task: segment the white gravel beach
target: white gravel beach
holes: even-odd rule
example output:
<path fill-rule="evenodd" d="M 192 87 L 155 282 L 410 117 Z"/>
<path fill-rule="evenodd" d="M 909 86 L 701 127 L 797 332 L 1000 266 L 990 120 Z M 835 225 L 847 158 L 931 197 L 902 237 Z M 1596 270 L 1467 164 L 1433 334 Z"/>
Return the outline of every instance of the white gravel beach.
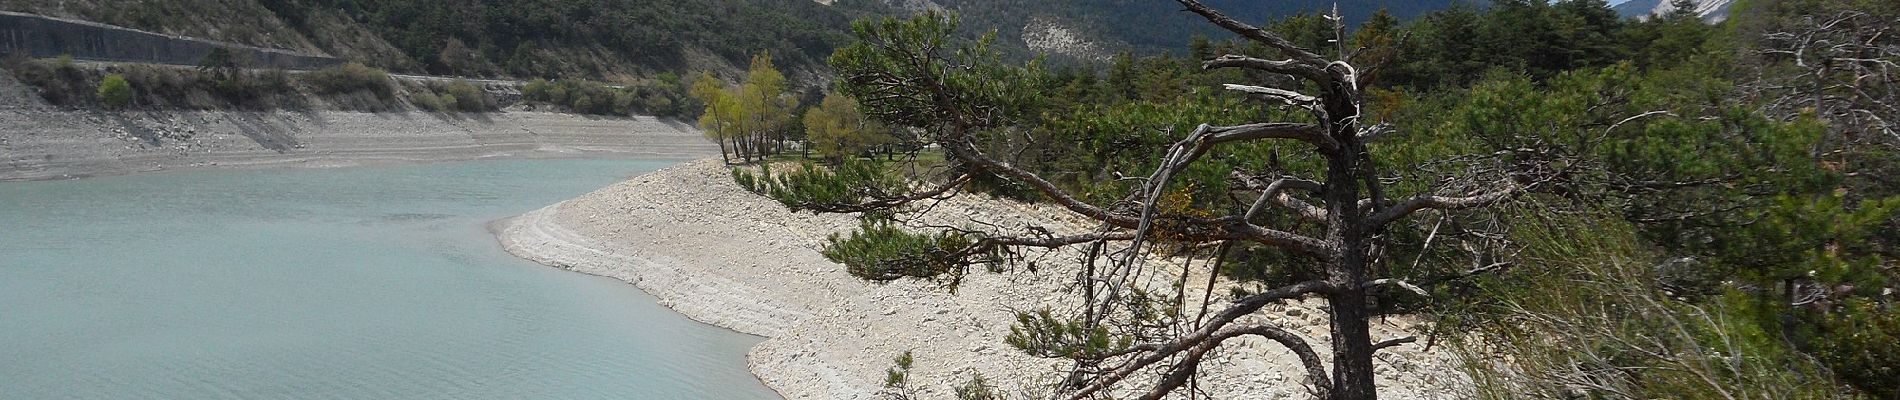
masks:
<path fill-rule="evenodd" d="M 1079 268 L 1081 255 L 1068 249 L 1041 256 L 1037 271 L 973 272 L 954 294 L 932 282 L 904 281 L 881 284 L 860 280 L 818 253 L 827 235 L 857 226 L 852 216 L 792 213 L 779 204 L 740 189 L 717 158 L 667 168 L 495 224 L 502 245 L 514 254 L 552 266 L 628 281 L 659 298 L 662 303 L 696 320 L 768 338 L 749 353 L 750 369 L 770 387 L 790 399 L 874 399 L 895 356 L 911 350 L 917 363 L 912 385 L 923 387 L 923 398 L 952 398 L 950 387 L 977 372 L 1007 392 L 1047 396 L 1046 384 L 1060 377 L 1065 363 L 1030 357 L 1004 343 L 1016 311 L 1061 304 L 1068 298 L 1063 285 Z M 1208 363 L 1200 387 L 1217 399 L 1310 399 L 1293 354 L 1266 340 L 1246 340 L 1225 347 Z M 1423 353 L 1422 342 L 1380 352 L 1377 370 L 1382 396 L 1397 399 L 1456 399 L 1469 397 L 1470 379 L 1460 372 L 1458 357 L 1442 348 Z M 1089 227 L 1061 210 L 965 195 L 925 212 L 920 221 L 966 224 L 972 217 L 1014 230 L 1031 224 L 1059 231 Z M 1306 336 L 1325 354 L 1326 322 L 1316 299 L 1300 305 L 1272 306 L 1251 318 L 1278 323 Z M 1374 322 L 1374 340 L 1409 335 L 1416 322 L 1396 316 Z"/>

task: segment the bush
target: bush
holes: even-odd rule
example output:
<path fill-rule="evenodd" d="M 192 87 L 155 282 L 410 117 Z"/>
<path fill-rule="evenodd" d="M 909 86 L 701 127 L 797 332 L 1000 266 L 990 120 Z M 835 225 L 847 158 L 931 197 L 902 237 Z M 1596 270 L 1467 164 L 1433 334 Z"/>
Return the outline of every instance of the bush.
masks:
<path fill-rule="evenodd" d="M 458 104 L 459 100 L 456 96 L 448 94 L 442 94 L 436 102 L 438 109 L 445 110 L 452 110 L 456 104 Z M 431 95 L 423 95 L 427 97 Z"/>
<path fill-rule="evenodd" d="M 411 102 L 418 108 L 427 111 L 436 112 L 444 110 L 445 105 L 441 98 L 432 93 L 424 92 L 414 92 L 411 97 Z"/>
<path fill-rule="evenodd" d="M 97 84 L 81 70 L 72 66 L 69 61 L 63 63 L 53 60 L 35 60 L 16 55 L 6 58 L 4 67 L 12 73 L 19 81 L 35 88 L 38 95 L 50 104 L 62 106 L 80 106 L 91 105 L 97 98 Z"/>
<path fill-rule="evenodd" d="M 549 101 L 552 84 L 545 79 L 537 78 L 524 84 L 521 89 L 523 99 L 530 101 L 538 101 L 545 102 Z"/>
<path fill-rule="evenodd" d="M 444 85 L 439 89 L 445 97 L 452 96 L 456 101 L 452 102 L 444 101 L 444 105 L 452 107 L 458 111 L 469 112 L 480 112 L 491 111 L 499 108 L 495 99 L 484 90 L 464 80 L 457 81 Z"/>
<path fill-rule="evenodd" d="M 103 79 L 97 90 L 98 99 L 109 109 L 121 109 L 127 106 L 132 102 L 134 94 L 131 86 L 124 76 L 117 74 L 110 74 Z"/>
<path fill-rule="evenodd" d="M 330 95 L 347 94 L 366 91 L 374 94 L 378 99 L 388 100 L 394 98 L 394 87 L 388 75 L 385 71 L 355 63 L 349 63 L 304 74 L 305 82 L 320 94 Z"/>
<path fill-rule="evenodd" d="M 595 106 L 595 104 L 591 96 L 582 94 L 577 96 L 570 106 L 573 112 L 580 113 L 591 113 L 591 112 Z"/>

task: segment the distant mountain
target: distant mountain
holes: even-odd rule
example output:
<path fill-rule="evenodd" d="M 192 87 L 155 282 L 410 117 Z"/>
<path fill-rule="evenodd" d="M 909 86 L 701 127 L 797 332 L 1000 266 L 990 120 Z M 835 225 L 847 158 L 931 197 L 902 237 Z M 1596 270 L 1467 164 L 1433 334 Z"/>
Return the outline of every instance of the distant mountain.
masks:
<path fill-rule="evenodd" d="M 1647 18 L 1653 15 L 1659 15 L 1671 12 L 1677 9 L 1671 0 L 1631 0 L 1613 7 L 1620 14 L 1626 17 Z M 1696 13 L 1706 20 L 1718 22 L 1726 19 L 1735 2 L 1734 0 L 1700 0 L 1697 5 Z"/>

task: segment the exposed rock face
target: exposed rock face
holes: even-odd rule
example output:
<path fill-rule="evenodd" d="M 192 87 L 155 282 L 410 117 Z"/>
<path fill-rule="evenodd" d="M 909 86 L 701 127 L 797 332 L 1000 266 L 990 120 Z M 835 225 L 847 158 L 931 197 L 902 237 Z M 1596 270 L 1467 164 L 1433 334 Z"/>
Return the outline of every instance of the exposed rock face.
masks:
<path fill-rule="evenodd" d="M 1618 12 L 1627 17 L 1646 18 L 1655 15 L 1667 14 L 1676 10 L 1674 2 L 1669 0 L 1631 0 L 1614 7 Z M 1734 5 L 1734 0 L 1699 0 L 1695 12 L 1704 19 L 1713 22 L 1719 22 L 1726 19 L 1730 8 Z"/>
<path fill-rule="evenodd" d="M 929 11 L 943 11 L 945 8 L 931 0 L 884 0 L 885 3 L 899 10 L 911 13 L 919 13 Z M 836 4 L 836 0 L 812 0 L 820 4 L 831 5 Z"/>
<path fill-rule="evenodd" d="M 1022 39 L 1029 49 L 1035 51 L 1062 54 L 1082 59 L 1107 59 L 1108 52 L 1101 46 L 1090 41 L 1082 35 L 1063 25 L 1055 18 L 1037 17 L 1023 28 Z"/>
<path fill-rule="evenodd" d="M 877 285 L 856 278 L 818 253 L 827 235 L 848 231 L 858 224 L 850 215 L 792 213 L 779 204 L 740 189 L 716 158 L 665 169 L 495 224 L 502 245 L 519 256 L 561 268 L 628 281 L 659 298 L 662 303 L 697 320 L 768 338 L 749 353 L 750 368 L 769 386 L 790 399 L 873 399 L 894 357 L 909 350 L 917 362 L 911 381 L 923 388 L 922 398 L 954 398 L 949 387 L 976 372 L 1009 393 L 1044 393 L 1066 371 L 1064 362 L 1030 357 L 1004 343 L 1017 310 L 1067 306 L 1072 298 L 1063 285 L 1081 269 L 1081 253 L 1073 249 L 1030 255 L 1040 268 L 996 273 L 973 271 L 954 294 L 933 283 L 906 280 Z M 1310 399 L 1294 354 L 1269 341 L 1252 339 L 1233 342 L 1208 360 L 1200 387 L 1220 399 Z M 1380 353 L 1377 372 L 1382 394 L 1395 399 L 1468 399 L 1470 380 L 1459 372 L 1457 359 L 1442 349 L 1424 353 L 1421 346 L 1404 346 Z M 966 224 L 974 218 L 1011 230 L 1033 225 L 1073 234 L 1091 226 L 1061 210 L 967 195 L 951 199 L 918 216 L 918 224 Z M 1327 321 L 1318 299 L 1303 303 L 1270 307 L 1249 318 L 1254 322 L 1281 324 L 1308 337 L 1324 355 Z M 1381 339 L 1404 335 L 1417 324 L 1404 316 L 1375 321 L 1373 336 Z M 1149 282 L 1173 282 L 1170 268 L 1157 268 Z M 1205 282 L 1204 274 L 1187 281 Z"/>

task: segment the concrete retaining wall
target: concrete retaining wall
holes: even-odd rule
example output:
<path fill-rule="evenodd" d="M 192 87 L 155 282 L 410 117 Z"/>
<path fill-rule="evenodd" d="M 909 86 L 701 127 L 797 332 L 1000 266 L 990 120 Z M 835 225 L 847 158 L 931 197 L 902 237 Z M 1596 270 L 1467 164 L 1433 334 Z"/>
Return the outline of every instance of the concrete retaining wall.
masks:
<path fill-rule="evenodd" d="M 19 54 L 36 59 L 69 55 L 77 59 L 105 61 L 150 63 L 180 65 L 196 65 L 215 48 L 225 47 L 253 67 L 295 69 L 315 69 L 343 63 L 341 59 L 275 49 L 269 49 L 186 37 L 166 35 L 97 23 L 10 12 L 0 12 L 0 56 Z"/>

